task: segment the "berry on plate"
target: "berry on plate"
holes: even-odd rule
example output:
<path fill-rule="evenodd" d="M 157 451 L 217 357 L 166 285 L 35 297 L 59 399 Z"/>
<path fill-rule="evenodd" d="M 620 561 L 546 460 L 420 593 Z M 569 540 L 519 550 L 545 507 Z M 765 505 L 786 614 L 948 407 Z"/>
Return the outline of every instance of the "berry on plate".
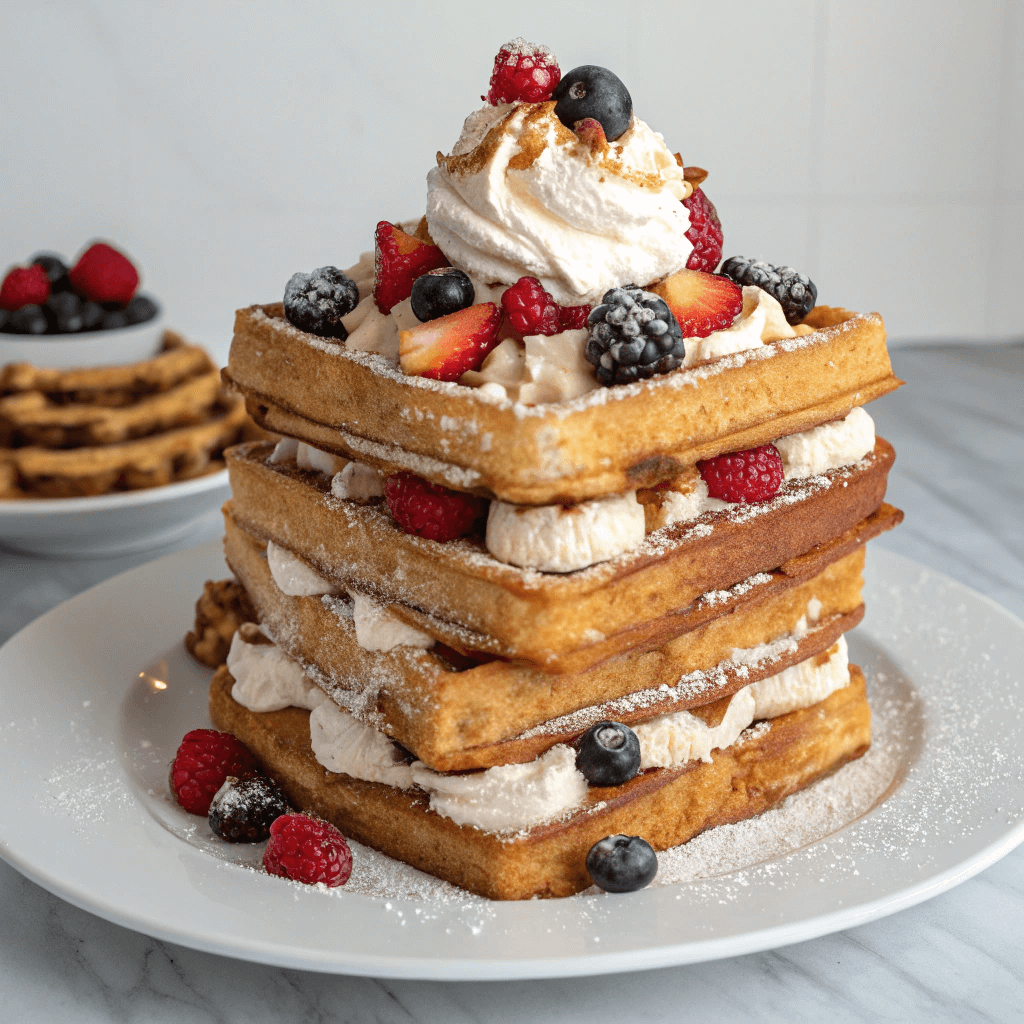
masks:
<path fill-rule="evenodd" d="M 263 774 L 241 779 L 229 775 L 211 801 L 208 817 L 210 828 L 218 836 L 228 842 L 258 842 L 268 839 L 273 821 L 288 812 L 288 801 L 277 785 Z"/>
<path fill-rule="evenodd" d="M 284 293 L 283 305 L 286 318 L 293 326 L 315 335 L 345 340 L 349 334 L 341 319 L 355 308 L 359 301 L 358 288 L 354 280 L 333 266 L 327 266 L 316 269 L 308 274 L 300 272 L 294 274 L 289 280 Z"/>
<path fill-rule="evenodd" d="M 683 337 L 706 337 L 716 331 L 730 327 L 742 310 L 743 301 L 741 288 L 728 278 L 695 270 L 683 269 L 651 287 L 651 291 L 662 297 L 672 311 L 682 331 Z"/>
<path fill-rule="evenodd" d="M 602 67 L 591 65 L 585 65 L 574 69 L 563 76 L 551 96 L 556 102 L 554 113 L 567 128 L 574 130 L 577 123 L 590 117 L 601 124 L 608 141 L 616 141 L 629 127 L 632 119 L 633 107 L 630 94 L 620 79 L 610 71 Z"/>
<path fill-rule="evenodd" d="M 817 288 L 807 276 L 787 266 L 776 266 L 763 261 L 738 256 L 727 259 L 720 272 L 742 286 L 757 286 L 772 295 L 781 304 L 787 320 L 791 325 L 800 322 L 814 307 L 817 297 Z"/>
<path fill-rule="evenodd" d="M 13 312 L 30 305 L 41 306 L 49 298 L 51 290 L 50 282 L 45 270 L 40 266 L 33 264 L 27 267 L 14 267 L 7 274 L 0 285 L 0 308 Z"/>
<path fill-rule="evenodd" d="M 30 304 L 22 307 L 8 315 L 5 330 L 10 333 L 34 335 L 44 334 L 48 327 L 48 321 L 43 307 L 35 304 Z"/>
<path fill-rule="evenodd" d="M 113 304 L 123 307 L 129 303 L 139 283 L 139 276 L 134 266 L 126 256 L 106 243 L 98 242 L 88 247 L 68 273 L 71 284 L 78 293 L 85 298 L 101 304 Z"/>
<path fill-rule="evenodd" d="M 686 265 L 688 269 L 712 273 L 722 258 L 723 234 L 719 217 L 713 204 L 701 188 L 697 187 L 683 203 L 690 213 L 691 228 L 685 234 L 694 247 Z"/>
<path fill-rule="evenodd" d="M 492 105 L 521 101 L 533 103 L 539 103 L 549 100 L 560 79 L 560 70 L 556 58 L 546 46 L 529 43 L 520 36 L 502 45 L 495 58 L 486 101 Z"/>
<path fill-rule="evenodd" d="M 513 329 L 523 336 L 532 335 L 542 335 L 549 336 L 562 332 L 561 319 L 559 307 L 537 279 L 532 277 L 521 277 L 515 284 L 506 289 L 502 296 L 501 302 L 507 318 Z"/>
<path fill-rule="evenodd" d="M 655 852 L 649 843 L 640 837 L 620 835 L 606 836 L 592 846 L 586 858 L 586 866 L 593 883 L 608 892 L 622 893 L 638 890 L 648 885 L 657 874 L 658 864 Z"/>
<path fill-rule="evenodd" d="M 328 887 L 344 886 L 352 872 L 352 854 L 343 836 L 332 824 L 301 814 L 286 814 L 277 818 L 270 827 L 270 838 L 263 857 L 263 864 L 268 873 L 308 884 L 322 883 Z"/>
<path fill-rule="evenodd" d="M 448 265 L 448 261 L 440 248 L 409 234 L 387 221 L 380 221 L 377 226 L 375 234 L 375 269 L 374 298 L 379 311 L 386 314 L 398 303 L 410 297 L 416 279 L 431 270 Z"/>
<path fill-rule="evenodd" d="M 498 341 L 498 331 L 502 318 L 501 310 L 492 302 L 474 305 L 407 330 L 399 331 L 399 361 L 403 373 L 449 382 L 458 381 L 462 374 L 478 367 Z"/>
<path fill-rule="evenodd" d="M 41 252 L 32 257 L 31 263 L 40 266 L 45 272 L 50 282 L 51 294 L 71 290 L 71 284 L 69 278 L 69 267 L 63 258 L 53 253 Z"/>
<path fill-rule="evenodd" d="M 707 486 L 710 497 L 733 503 L 755 503 L 770 500 L 777 492 L 785 475 L 781 456 L 773 444 L 767 444 L 760 447 L 724 455 L 698 462 L 698 469 Z"/>
<path fill-rule="evenodd" d="M 389 510 L 396 522 L 405 532 L 440 542 L 456 539 L 469 533 L 478 519 L 484 514 L 485 506 L 482 499 L 473 495 L 447 489 L 407 472 L 401 472 L 388 478 L 385 484 L 385 496 Z"/>
<path fill-rule="evenodd" d="M 578 743 L 576 766 L 591 786 L 614 786 L 622 784 L 635 776 L 640 768 L 641 754 L 639 740 L 635 732 L 625 724 L 609 721 L 601 721 L 591 727 Z"/>
<path fill-rule="evenodd" d="M 606 386 L 629 383 L 673 370 L 682 364 L 686 352 L 682 334 L 670 308 L 663 299 L 634 285 L 626 285 L 606 292 L 600 305 L 593 308 L 589 315 L 590 332 L 584 356 L 594 367 L 598 380 Z"/>
<path fill-rule="evenodd" d="M 415 280 L 410 297 L 412 312 L 422 322 L 427 322 L 472 306 L 475 300 L 475 289 L 468 275 L 455 267 L 445 267 L 430 271 Z"/>
<path fill-rule="evenodd" d="M 80 332 L 84 327 L 83 301 L 78 295 L 70 291 L 53 293 L 45 304 L 44 309 L 51 332 L 61 334 Z"/>
<path fill-rule="evenodd" d="M 240 778 L 259 772 L 259 764 L 247 747 L 229 733 L 208 729 L 195 729 L 186 734 L 177 751 L 170 772 L 170 786 L 179 804 L 188 812 L 205 816 L 209 813 L 211 800 L 229 776 Z"/>

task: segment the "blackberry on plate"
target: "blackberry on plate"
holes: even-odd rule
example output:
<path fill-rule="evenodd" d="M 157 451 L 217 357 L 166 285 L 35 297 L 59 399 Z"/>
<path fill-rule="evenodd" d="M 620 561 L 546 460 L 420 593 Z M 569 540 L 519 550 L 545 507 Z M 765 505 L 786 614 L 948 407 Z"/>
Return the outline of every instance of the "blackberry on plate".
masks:
<path fill-rule="evenodd" d="M 608 892 L 630 892 L 646 887 L 657 874 L 658 864 L 655 852 L 649 843 L 640 837 L 621 835 L 608 836 L 593 845 L 586 858 L 586 867 L 593 883 Z"/>
<path fill-rule="evenodd" d="M 778 267 L 769 263 L 740 256 L 735 256 L 726 260 L 719 271 L 741 286 L 757 286 L 772 295 L 781 305 L 789 324 L 799 323 L 814 307 L 817 297 L 817 288 L 807 276 L 787 266 Z"/>
<path fill-rule="evenodd" d="M 32 258 L 31 263 L 40 266 L 46 274 L 50 282 L 51 288 L 51 293 L 70 291 L 72 286 L 69 277 L 69 266 L 61 257 L 53 253 L 44 252 L 35 254 Z"/>
<path fill-rule="evenodd" d="M 595 367 L 597 379 L 604 385 L 624 384 L 674 370 L 684 363 L 685 347 L 681 329 L 674 315 L 663 299 L 632 284 L 611 289 L 603 295 L 602 303 L 593 309 L 588 318 L 590 333 L 584 356 Z"/>
<path fill-rule="evenodd" d="M 554 113 L 567 128 L 574 130 L 577 122 L 590 118 L 600 123 L 609 142 L 616 140 L 629 128 L 632 118 L 633 106 L 630 94 L 620 79 L 609 70 L 599 66 L 585 65 L 576 68 L 564 75 L 551 95 L 556 102 Z"/>
<path fill-rule="evenodd" d="M 44 334 L 49 326 L 42 306 L 33 304 L 24 306 L 9 315 L 6 330 L 11 333 L 34 335 Z"/>
<path fill-rule="evenodd" d="M 601 721 L 591 727 L 579 742 L 576 760 L 576 766 L 591 786 L 613 786 L 622 784 L 635 776 L 639 770 L 641 758 L 640 744 L 635 732 L 625 724 L 609 721 Z"/>
<path fill-rule="evenodd" d="M 345 340 L 348 333 L 341 319 L 355 308 L 359 301 L 358 287 L 353 280 L 333 266 L 324 266 L 307 274 L 299 272 L 293 275 L 287 284 L 284 295 L 284 312 L 289 322 L 300 329 L 319 336 Z"/>
<path fill-rule="evenodd" d="M 78 333 L 84 328 L 83 302 L 74 292 L 68 291 L 52 293 L 44 307 L 50 331 L 59 334 Z"/>
<path fill-rule="evenodd" d="M 124 312 L 129 325 L 139 324 L 155 318 L 160 310 L 157 304 L 148 296 L 144 294 L 136 294 L 125 308 Z"/>
<path fill-rule="evenodd" d="M 229 775 L 210 803 L 208 819 L 212 831 L 221 838 L 229 842 L 258 842 L 269 838 L 271 826 L 276 819 L 288 812 L 287 800 L 277 785 L 267 777 L 260 774 L 239 779 Z"/>
<path fill-rule="evenodd" d="M 454 267 L 444 267 L 430 271 L 417 278 L 413 284 L 411 294 L 411 306 L 413 314 L 422 322 L 427 322 L 450 314 L 473 305 L 475 300 L 475 289 L 469 277 L 462 271 Z"/>

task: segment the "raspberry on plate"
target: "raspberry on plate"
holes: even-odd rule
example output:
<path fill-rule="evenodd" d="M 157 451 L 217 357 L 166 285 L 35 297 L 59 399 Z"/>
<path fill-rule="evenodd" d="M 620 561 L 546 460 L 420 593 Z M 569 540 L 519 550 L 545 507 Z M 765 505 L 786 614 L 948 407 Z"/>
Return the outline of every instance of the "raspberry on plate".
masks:
<path fill-rule="evenodd" d="M 277 818 L 270 827 L 270 838 L 263 857 L 263 864 L 268 873 L 312 885 L 322 883 L 329 887 L 343 886 L 349 879 L 352 869 L 352 856 L 349 846 L 339 831 L 332 824 L 301 814 L 286 814 Z"/>
<path fill-rule="evenodd" d="M 178 749 L 170 770 L 170 785 L 177 801 L 188 812 L 204 816 L 208 815 L 212 799 L 229 775 L 240 779 L 259 771 L 259 764 L 247 747 L 229 733 L 208 729 L 195 729 L 186 734 Z"/>
<path fill-rule="evenodd" d="M 550 99 L 553 91 L 560 81 L 561 74 L 557 60 L 546 46 L 528 43 L 520 36 L 502 45 L 495 59 L 486 101 L 492 105 L 521 101 L 535 103 L 545 102 Z"/>
<path fill-rule="evenodd" d="M 512 327 L 523 336 L 532 335 L 554 335 L 562 331 L 560 309 L 551 296 L 543 287 L 538 279 L 531 277 L 522 277 L 504 292 L 501 300 L 504 311 Z"/>
<path fill-rule="evenodd" d="M 380 221 L 377 226 L 375 234 L 375 269 L 374 298 L 379 311 L 385 314 L 390 312 L 394 305 L 410 297 L 416 279 L 431 270 L 446 266 L 449 262 L 440 248 L 409 234 L 387 221 Z"/>
<path fill-rule="evenodd" d="M 776 494 L 783 480 L 784 472 L 781 456 L 773 444 L 767 444 L 756 448 L 719 456 L 715 458 L 698 462 L 698 469 L 707 486 L 710 497 L 734 503 L 755 503 L 769 500 Z"/>
<path fill-rule="evenodd" d="M 693 250 L 686 264 L 688 269 L 712 273 L 721 261 L 723 242 L 723 234 L 720 220 L 716 209 L 701 187 L 697 187 L 683 203 L 689 212 L 691 227 L 686 233 L 686 238 L 693 244 Z"/>
<path fill-rule="evenodd" d="M 431 483 L 408 472 L 401 472 L 388 478 L 385 484 L 385 497 L 393 518 L 405 532 L 440 542 L 453 540 L 470 532 L 475 522 L 484 514 L 484 504 L 482 498 L 466 493 L 453 491 Z"/>
<path fill-rule="evenodd" d="M 85 298 L 98 303 L 109 303 L 124 307 L 131 301 L 139 282 L 139 276 L 134 266 L 128 258 L 106 243 L 99 242 L 89 246 L 69 272 L 69 279 L 75 290 Z"/>
<path fill-rule="evenodd" d="M 0 286 L 0 309 L 13 312 L 30 305 L 41 306 L 49 299 L 51 289 L 50 281 L 44 268 L 35 264 L 25 267 L 14 267 L 8 272 Z"/>

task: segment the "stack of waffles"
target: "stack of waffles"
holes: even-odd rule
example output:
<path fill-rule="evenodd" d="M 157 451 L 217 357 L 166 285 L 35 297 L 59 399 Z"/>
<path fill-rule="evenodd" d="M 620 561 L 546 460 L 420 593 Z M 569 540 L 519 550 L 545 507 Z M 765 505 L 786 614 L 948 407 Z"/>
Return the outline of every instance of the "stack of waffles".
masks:
<path fill-rule="evenodd" d="M 75 497 L 157 486 L 223 469 L 222 451 L 239 440 L 248 421 L 243 402 L 222 385 L 218 371 L 205 352 L 171 332 L 165 332 L 163 350 L 152 359 L 130 364 L 77 369 L 50 369 L 17 362 L 0 367 L 0 498 Z"/>

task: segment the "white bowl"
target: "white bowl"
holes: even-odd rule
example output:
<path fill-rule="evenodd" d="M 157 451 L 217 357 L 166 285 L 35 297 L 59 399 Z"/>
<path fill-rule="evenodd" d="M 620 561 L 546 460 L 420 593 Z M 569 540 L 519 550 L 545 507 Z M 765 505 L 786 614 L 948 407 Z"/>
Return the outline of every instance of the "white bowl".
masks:
<path fill-rule="evenodd" d="M 38 366 L 54 368 L 89 367 L 132 363 L 151 358 L 160 351 L 165 324 L 163 312 L 161 307 L 154 318 L 143 323 L 120 329 L 61 335 L 23 335 L 0 332 L 0 366 L 8 363 L 27 362 Z"/>
<path fill-rule="evenodd" d="M 149 549 L 170 543 L 186 535 L 197 521 L 231 496 L 227 469 L 201 477 L 162 486 L 93 497 L 0 500 L 0 546 L 25 553 L 53 557 L 106 557 Z"/>

